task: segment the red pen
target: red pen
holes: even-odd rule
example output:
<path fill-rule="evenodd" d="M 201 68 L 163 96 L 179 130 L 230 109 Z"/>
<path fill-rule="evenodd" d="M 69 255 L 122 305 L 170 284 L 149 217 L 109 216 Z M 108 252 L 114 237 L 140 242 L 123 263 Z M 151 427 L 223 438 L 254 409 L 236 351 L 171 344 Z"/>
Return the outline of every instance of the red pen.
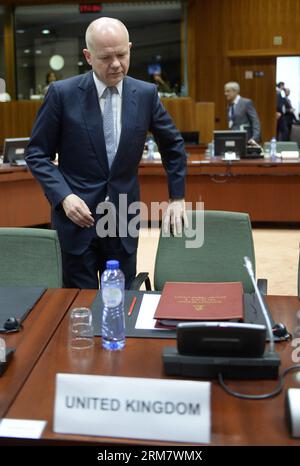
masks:
<path fill-rule="evenodd" d="M 129 316 L 132 314 L 134 306 L 136 302 L 137 298 L 138 297 L 134 296 L 131 303 L 128 313 L 128 317 Z"/>

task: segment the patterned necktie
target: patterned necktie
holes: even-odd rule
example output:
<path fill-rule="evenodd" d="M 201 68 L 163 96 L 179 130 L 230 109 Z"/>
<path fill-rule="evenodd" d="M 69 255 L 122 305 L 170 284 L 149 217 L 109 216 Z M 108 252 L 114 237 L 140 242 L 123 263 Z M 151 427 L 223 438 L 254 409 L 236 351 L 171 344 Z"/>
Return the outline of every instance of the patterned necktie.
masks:
<path fill-rule="evenodd" d="M 113 94 L 118 92 L 116 87 L 107 87 L 102 95 L 105 96 L 105 103 L 103 113 L 103 128 L 106 146 L 109 167 L 110 169 L 117 150 L 116 143 L 117 139 L 116 134 L 115 121 L 113 112 L 112 99 Z"/>
<path fill-rule="evenodd" d="M 233 125 L 234 119 L 235 114 L 234 116 L 234 103 L 233 103 L 229 105 L 228 114 L 228 119 L 229 127 L 230 129 Z"/>

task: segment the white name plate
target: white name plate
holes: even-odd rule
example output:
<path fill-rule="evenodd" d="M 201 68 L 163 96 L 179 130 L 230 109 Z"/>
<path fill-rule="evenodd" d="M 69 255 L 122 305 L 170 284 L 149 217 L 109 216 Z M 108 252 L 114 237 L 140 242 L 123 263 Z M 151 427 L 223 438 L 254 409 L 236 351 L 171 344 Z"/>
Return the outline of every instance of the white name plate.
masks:
<path fill-rule="evenodd" d="M 238 159 L 235 152 L 225 152 L 224 160 L 238 160 Z"/>
<path fill-rule="evenodd" d="M 56 381 L 56 387 L 54 421 L 54 432 L 62 433 L 116 437 L 203 443 L 209 443 L 211 428 L 210 391 L 211 383 L 207 382 L 117 377 L 71 374 L 57 374 Z"/>
<path fill-rule="evenodd" d="M 283 159 L 298 159 L 299 157 L 299 152 L 297 151 L 283 151 L 278 155 Z"/>
<path fill-rule="evenodd" d="M 0 423 L 0 436 L 3 437 L 26 438 L 34 439 L 38 439 L 40 438 L 45 427 L 47 423 L 46 421 L 31 420 L 4 418 Z"/>

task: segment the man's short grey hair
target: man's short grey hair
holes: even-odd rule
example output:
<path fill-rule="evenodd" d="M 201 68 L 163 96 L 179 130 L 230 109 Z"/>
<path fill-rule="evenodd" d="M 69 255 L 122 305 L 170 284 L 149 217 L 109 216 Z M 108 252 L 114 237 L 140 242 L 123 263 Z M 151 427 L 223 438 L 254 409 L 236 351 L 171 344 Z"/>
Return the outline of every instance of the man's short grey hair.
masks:
<path fill-rule="evenodd" d="M 225 84 L 225 88 L 227 89 L 231 89 L 235 91 L 240 92 L 240 85 L 236 82 L 229 82 Z"/>

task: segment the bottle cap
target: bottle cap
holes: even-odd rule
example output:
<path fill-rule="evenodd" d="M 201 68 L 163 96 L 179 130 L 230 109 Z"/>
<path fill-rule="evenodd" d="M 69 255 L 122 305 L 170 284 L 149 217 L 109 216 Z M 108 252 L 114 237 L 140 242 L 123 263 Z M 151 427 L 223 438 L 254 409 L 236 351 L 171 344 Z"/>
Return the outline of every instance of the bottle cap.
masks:
<path fill-rule="evenodd" d="M 117 260 L 108 260 L 110 261 L 106 261 L 106 268 L 112 270 L 118 269 L 119 267 L 119 261 Z"/>

